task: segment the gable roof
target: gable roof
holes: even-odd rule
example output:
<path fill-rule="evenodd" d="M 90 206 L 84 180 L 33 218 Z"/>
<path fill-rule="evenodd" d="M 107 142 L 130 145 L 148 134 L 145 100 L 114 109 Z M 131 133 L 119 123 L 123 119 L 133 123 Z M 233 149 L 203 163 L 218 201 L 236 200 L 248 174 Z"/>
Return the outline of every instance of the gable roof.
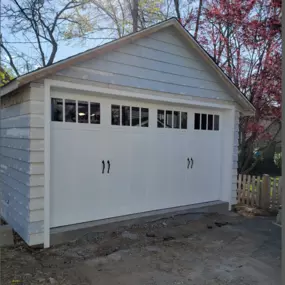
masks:
<path fill-rule="evenodd" d="M 235 99 L 242 107 L 245 113 L 252 114 L 255 112 L 255 108 L 246 97 L 231 80 L 214 61 L 213 59 L 206 51 L 191 35 L 180 23 L 176 18 L 172 18 L 165 21 L 161 22 L 143 30 L 128 35 L 118 39 L 67 58 L 59 61 L 49 66 L 44 67 L 15 78 L 7 84 L 0 88 L 0 97 L 21 87 L 33 81 L 44 78 L 77 63 L 91 59 L 99 55 L 115 49 L 144 37 L 148 36 L 165 28 L 170 26 L 175 27 L 177 31 L 191 46 L 195 48 L 204 59 L 216 72 L 216 73 L 232 91 Z"/>

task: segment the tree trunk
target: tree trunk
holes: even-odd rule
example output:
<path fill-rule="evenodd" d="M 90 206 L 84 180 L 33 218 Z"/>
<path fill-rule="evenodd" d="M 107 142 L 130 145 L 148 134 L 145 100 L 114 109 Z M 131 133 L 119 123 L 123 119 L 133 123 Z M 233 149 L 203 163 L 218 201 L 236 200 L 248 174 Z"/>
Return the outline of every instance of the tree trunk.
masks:
<path fill-rule="evenodd" d="M 194 38 L 197 39 L 199 28 L 201 14 L 202 8 L 202 4 L 203 0 L 199 0 L 199 6 L 197 16 L 196 25 L 195 29 Z"/>
<path fill-rule="evenodd" d="M 181 17 L 179 5 L 179 0 L 174 0 L 176 14 L 179 21 L 181 21 Z"/>
<path fill-rule="evenodd" d="M 139 5 L 138 1 L 140 0 L 133 0 L 132 3 L 133 1 L 132 9 L 131 9 L 133 24 L 133 32 L 137 32 L 138 30 L 138 3 Z"/>

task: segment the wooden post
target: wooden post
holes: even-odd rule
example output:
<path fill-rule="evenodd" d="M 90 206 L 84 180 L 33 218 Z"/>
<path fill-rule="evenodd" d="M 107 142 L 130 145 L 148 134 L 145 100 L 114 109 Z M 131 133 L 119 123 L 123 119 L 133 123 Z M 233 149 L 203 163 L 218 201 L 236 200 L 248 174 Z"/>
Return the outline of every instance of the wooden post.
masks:
<path fill-rule="evenodd" d="M 262 184 L 260 196 L 260 207 L 265 210 L 268 210 L 270 205 L 270 190 L 271 188 L 270 179 L 269 175 L 265 174 L 264 174 L 262 178 Z"/>
<path fill-rule="evenodd" d="M 260 179 L 261 180 L 260 176 L 259 175 L 257 179 L 256 194 L 256 204 L 259 208 L 260 206 L 260 197 L 261 189 L 260 185 L 261 183 Z"/>

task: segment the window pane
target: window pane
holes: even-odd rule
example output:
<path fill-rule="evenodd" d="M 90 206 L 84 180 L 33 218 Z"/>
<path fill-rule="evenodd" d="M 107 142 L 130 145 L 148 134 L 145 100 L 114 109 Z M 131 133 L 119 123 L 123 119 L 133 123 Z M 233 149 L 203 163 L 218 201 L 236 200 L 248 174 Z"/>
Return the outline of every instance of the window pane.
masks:
<path fill-rule="evenodd" d="M 164 110 L 157 110 L 157 127 L 160 128 L 164 128 Z"/>
<path fill-rule="evenodd" d="M 214 118 L 214 130 L 219 130 L 219 115 L 215 115 Z"/>
<path fill-rule="evenodd" d="M 206 130 L 207 128 L 207 114 L 202 114 L 202 118 L 201 127 L 202 130 Z"/>
<path fill-rule="evenodd" d="M 120 106 L 118 105 L 112 105 L 111 108 L 111 119 L 112 125 L 120 125 Z"/>
<path fill-rule="evenodd" d="M 132 126 L 139 126 L 140 124 L 140 117 L 139 113 L 140 109 L 139 111 L 140 108 L 136 107 L 132 107 Z"/>
<path fill-rule="evenodd" d="M 195 113 L 194 120 L 194 129 L 199 130 L 200 130 L 200 114 L 199 113 Z"/>
<path fill-rule="evenodd" d="M 147 108 L 141 108 L 141 126 L 144 127 L 148 127 L 149 125 L 149 109 Z"/>
<path fill-rule="evenodd" d="M 62 122 L 63 120 L 63 101 L 62 99 L 52 98 L 51 101 L 51 120 L 54 121 L 58 121 Z"/>
<path fill-rule="evenodd" d="M 180 127 L 180 112 L 178 111 L 174 111 L 174 116 L 173 120 L 174 119 L 173 123 L 173 127 L 177 129 L 181 128 Z"/>
<path fill-rule="evenodd" d="M 187 112 L 181 112 L 181 129 L 187 129 Z"/>
<path fill-rule="evenodd" d="M 126 126 L 130 126 L 130 107 L 128 106 L 122 106 L 122 125 Z"/>
<path fill-rule="evenodd" d="M 76 122 L 76 101 L 74 100 L 70 100 L 66 99 L 65 102 L 65 122 Z"/>
<path fill-rule="evenodd" d="M 213 115 L 210 115 L 209 113 L 208 118 L 208 130 L 213 130 Z"/>
<path fill-rule="evenodd" d="M 166 113 L 166 128 L 172 128 L 172 111 L 167 110 Z"/>
<path fill-rule="evenodd" d="M 78 101 L 78 123 L 88 123 L 88 102 L 80 101 Z"/>
<path fill-rule="evenodd" d="M 90 123 L 93 124 L 100 124 L 100 103 L 92 103 L 91 101 L 90 106 Z"/>

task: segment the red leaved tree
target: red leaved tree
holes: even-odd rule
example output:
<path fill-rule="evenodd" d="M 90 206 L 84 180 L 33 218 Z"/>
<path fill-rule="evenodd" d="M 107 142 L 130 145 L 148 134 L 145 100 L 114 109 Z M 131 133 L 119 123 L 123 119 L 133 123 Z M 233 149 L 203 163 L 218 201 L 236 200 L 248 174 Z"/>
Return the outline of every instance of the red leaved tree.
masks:
<path fill-rule="evenodd" d="M 256 115 L 252 117 L 243 117 L 240 121 L 239 170 L 243 173 L 248 173 L 255 167 L 259 159 L 253 159 L 253 151 L 256 146 L 261 146 L 260 153 L 265 152 L 272 144 L 276 143 L 276 139 L 279 135 L 281 127 L 281 64 L 282 57 L 281 48 L 281 0 L 206 0 L 202 1 L 198 0 L 196 7 L 203 3 L 201 10 L 197 9 L 182 22 L 197 38 L 197 39 L 224 71 L 253 104 L 256 108 Z"/>

